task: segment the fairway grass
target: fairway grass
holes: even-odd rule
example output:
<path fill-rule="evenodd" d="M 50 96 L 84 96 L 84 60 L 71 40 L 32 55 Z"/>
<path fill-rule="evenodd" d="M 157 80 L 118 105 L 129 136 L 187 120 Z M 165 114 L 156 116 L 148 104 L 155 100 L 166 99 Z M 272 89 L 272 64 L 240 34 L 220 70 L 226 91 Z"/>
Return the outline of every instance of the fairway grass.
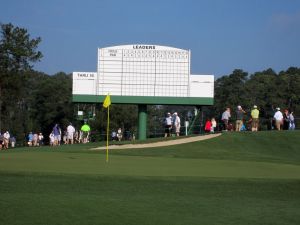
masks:
<path fill-rule="evenodd" d="M 96 144 L 71 146 L 63 146 L 59 148 L 21 148 L 0 153 L 0 224 L 10 225 L 23 224 L 55 224 L 90 225 L 102 224 L 109 225 L 140 224 L 171 225 L 222 224 L 235 225 L 246 224 L 295 225 L 300 223 L 300 167 L 299 132 L 261 132 L 257 133 L 229 133 L 217 138 L 205 141 L 175 146 L 148 149 L 116 150 L 110 152 L 109 163 L 105 162 L 105 151 L 88 151 Z"/>
<path fill-rule="evenodd" d="M 298 180 L 247 179 L 232 179 L 192 178 L 188 177 L 182 178 L 141 177 L 107 176 L 35 175 L 27 174 L 17 175 L 11 174 L 7 175 L 1 174 L 1 216 L 0 220 L 1 224 L 75 224 L 100 224 L 113 225 L 136 224 L 266 224 L 274 225 L 291 224 L 299 224 L 299 192 L 300 184 Z"/>

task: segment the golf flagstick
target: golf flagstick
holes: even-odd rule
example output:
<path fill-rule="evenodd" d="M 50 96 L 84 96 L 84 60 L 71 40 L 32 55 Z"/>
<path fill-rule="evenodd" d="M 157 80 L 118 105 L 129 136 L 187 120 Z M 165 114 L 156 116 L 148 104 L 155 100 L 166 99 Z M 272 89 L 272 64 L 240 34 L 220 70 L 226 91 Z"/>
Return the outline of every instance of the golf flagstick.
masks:
<path fill-rule="evenodd" d="M 111 104 L 111 102 L 110 97 L 109 92 L 104 100 L 103 104 L 103 108 L 104 107 L 108 109 L 107 118 L 107 134 L 106 149 L 106 162 L 108 162 L 108 144 L 109 140 L 108 142 L 109 138 L 109 107 Z"/>
<path fill-rule="evenodd" d="M 108 139 L 109 135 L 109 110 L 110 112 L 109 108 L 111 107 L 108 106 L 107 122 L 107 134 L 106 149 L 106 162 L 108 162 L 109 157 L 108 159 L 109 154 L 108 156 L 108 151 L 109 137 Z"/>

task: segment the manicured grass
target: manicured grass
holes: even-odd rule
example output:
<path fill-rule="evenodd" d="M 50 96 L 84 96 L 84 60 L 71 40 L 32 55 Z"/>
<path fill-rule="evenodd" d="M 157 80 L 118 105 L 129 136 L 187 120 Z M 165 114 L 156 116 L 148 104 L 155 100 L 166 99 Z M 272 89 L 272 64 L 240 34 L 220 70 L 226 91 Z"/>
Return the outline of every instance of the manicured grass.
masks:
<path fill-rule="evenodd" d="M 299 180 L 212 179 L 187 178 L 164 178 L 101 176 L 68 176 L 62 175 L 58 176 L 36 175 L 25 174 L 21 175 L 7 175 L 1 174 L 1 215 L 0 220 L 1 224 L 62 224 L 104 224 L 108 225 L 141 224 L 246 224 L 268 224 L 272 225 L 293 224 L 299 224 L 300 193 L 299 192 L 300 184 Z"/>
<path fill-rule="evenodd" d="M 105 163 L 105 151 L 93 151 L 87 150 L 99 144 L 64 146 L 58 148 L 22 148 L 0 153 L 0 224 L 11 225 L 22 224 L 84 224 L 122 225 L 127 224 L 183 224 L 237 224 L 281 224 L 300 224 L 300 164 L 299 132 L 261 132 L 257 133 L 227 133 L 218 138 L 200 142 L 160 148 L 131 150 L 115 150 L 110 152 L 109 162 Z"/>
<path fill-rule="evenodd" d="M 201 142 L 193 143 L 189 143 L 182 146 L 181 145 L 157 148 L 140 150 L 133 149 L 125 151 L 123 150 L 116 150 L 112 152 L 115 154 L 127 155 L 150 156 L 185 158 L 217 159 L 225 160 L 224 159 L 247 161 L 258 161 L 282 163 L 300 164 L 300 156 L 299 151 L 300 147 L 300 131 L 296 131 L 292 132 L 288 131 L 281 132 L 273 131 L 263 131 L 261 132 L 257 132 L 225 133 L 221 136 L 216 138 Z"/>

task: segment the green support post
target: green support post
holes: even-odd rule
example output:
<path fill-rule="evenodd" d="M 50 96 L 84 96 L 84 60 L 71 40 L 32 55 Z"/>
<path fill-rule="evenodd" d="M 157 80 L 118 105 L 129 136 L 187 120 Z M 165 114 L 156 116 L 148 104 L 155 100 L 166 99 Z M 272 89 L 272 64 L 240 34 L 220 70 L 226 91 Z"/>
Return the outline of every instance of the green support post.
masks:
<path fill-rule="evenodd" d="M 138 139 L 141 140 L 146 140 L 147 134 L 146 136 L 147 126 L 147 105 L 143 104 L 139 104 L 138 107 L 138 121 L 139 119 L 138 128 Z"/>

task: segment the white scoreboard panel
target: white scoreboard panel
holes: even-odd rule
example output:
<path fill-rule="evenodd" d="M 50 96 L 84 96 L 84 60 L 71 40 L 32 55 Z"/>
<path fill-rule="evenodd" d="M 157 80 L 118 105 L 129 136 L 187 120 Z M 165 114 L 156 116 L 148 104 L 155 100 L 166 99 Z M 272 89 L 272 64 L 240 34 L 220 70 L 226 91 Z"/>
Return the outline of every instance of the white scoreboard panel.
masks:
<path fill-rule="evenodd" d="M 93 72 L 73 72 L 73 81 L 72 90 L 73 95 L 80 94 L 92 95 L 96 95 L 97 91 L 97 73 Z"/>
<path fill-rule="evenodd" d="M 105 95 L 109 92 L 111 95 L 126 96 L 158 96 L 181 97 L 189 97 L 190 95 L 189 85 L 190 71 L 190 51 L 170 47 L 154 45 L 120 45 L 122 46 L 117 46 L 98 49 L 98 76 L 97 91 L 98 95 Z"/>

